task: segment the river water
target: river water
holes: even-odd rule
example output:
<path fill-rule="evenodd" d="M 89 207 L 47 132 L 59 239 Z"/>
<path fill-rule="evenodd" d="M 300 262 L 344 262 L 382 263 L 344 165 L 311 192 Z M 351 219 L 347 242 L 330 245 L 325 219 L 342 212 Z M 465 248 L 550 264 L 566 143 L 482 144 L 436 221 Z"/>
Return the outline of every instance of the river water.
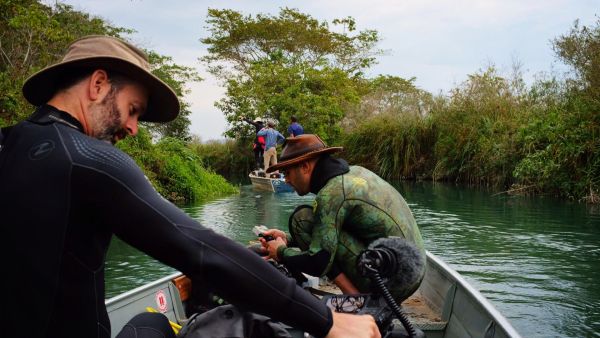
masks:
<path fill-rule="evenodd" d="M 600 208 L 546 197 L 533 197 L 498 195 L 482 190 L 472 189 L 443 184 L 403 182 L 395 182 L 394 186 L 400 191 L 409 204 L 420 227 L 427 249 L 438 256 L 460 273 L 492 303 L 506 317 L 523 337 L 600 337 Z M 257 224 L 286 229 L 288 216 L 297 204 L 310 204 L 314 196 L 299 197 L 294 193 L 276 194 L 253 191 L 250 186 L 242 186 L 240 194 L 198 205 L 181 206 L 187 213 L 204 225 L 244 244 L 255 238 L 250 229 Z M 174 271 L 115 239 L 111 245 L 106 268 L 107 298 L 167 275 Z"/>

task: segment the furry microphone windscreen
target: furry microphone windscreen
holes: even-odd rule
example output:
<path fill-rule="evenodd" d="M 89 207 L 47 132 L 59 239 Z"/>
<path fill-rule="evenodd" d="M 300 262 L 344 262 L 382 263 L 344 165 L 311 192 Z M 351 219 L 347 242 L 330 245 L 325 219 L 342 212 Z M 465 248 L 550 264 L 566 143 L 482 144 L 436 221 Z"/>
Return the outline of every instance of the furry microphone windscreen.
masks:
<path fill-rule="evenodd" d="M 408 287 L 418 282 L 424 273 L 425 263 L 425 258 L 417 248 L 411 243 L 405 240 L 404 238 L 391 236 L 392 237 L 381 238 L 377 239 L 369 245 L 368 249 L 372 250 L 383 249 L 388 249 L 392 251 L 397 261 L 396 267 L 397 271 L 393 272 L 391 276 L 387 278 L 387 285 L 403 288 Z"/>

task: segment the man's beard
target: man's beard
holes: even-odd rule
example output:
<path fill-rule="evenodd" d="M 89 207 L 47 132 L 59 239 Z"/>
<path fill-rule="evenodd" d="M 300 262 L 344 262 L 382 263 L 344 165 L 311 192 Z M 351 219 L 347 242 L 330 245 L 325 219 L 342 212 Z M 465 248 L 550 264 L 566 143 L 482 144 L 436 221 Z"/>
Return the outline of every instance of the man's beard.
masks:
<path fill-rule="evenodd" d="M 116 95 L 117 91 L 115 87 L 112 87 L 110 91 L 103 100 L 103 101 L 91 108 L 92 112 L 92 117 L 94 121 L 94 138 L 115 144 L 119 140 L 125 138 L 128 134 L 127 130 L 122 127 L 121 115 L 116 102 Z"/>

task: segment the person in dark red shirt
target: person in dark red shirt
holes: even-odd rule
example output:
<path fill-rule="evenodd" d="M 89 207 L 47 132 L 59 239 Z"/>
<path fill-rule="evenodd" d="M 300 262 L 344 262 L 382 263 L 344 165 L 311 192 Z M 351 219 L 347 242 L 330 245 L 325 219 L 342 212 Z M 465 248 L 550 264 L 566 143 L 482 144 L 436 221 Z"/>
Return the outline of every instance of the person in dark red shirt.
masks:
<path fill-rule="evenodd" d="M 253 149 L 256 167 L 257 170 L 263 168 L 263 159 L 265 147 L 265 140 L 264 136 L 260 136 L 256 135 L 253 145 Z M 261 118 L 259 116 L 253 120 L 243 117 L 241 117 L 241 121 L 242 120 L 254 126 L 255 128 L 255 134 L 257 134 L 260 130 L 264 128 L 264 124 Z"/>

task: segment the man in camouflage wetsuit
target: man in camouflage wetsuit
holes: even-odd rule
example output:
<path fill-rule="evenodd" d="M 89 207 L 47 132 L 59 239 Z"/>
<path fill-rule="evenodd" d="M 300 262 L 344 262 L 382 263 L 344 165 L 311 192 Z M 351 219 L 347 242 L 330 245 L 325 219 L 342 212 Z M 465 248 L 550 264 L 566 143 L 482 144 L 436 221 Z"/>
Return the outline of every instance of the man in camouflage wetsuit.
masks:
<path fill-rule="evenodd" d="M 317 276 L 326 275 L 336 283 L 344 293 L 373 292 L 369 279 L 361 276 L 356 269 L 356 257 L 374 241 L 383 237 L 397 236 L 402 238 L 415 249 L 417 262 L 401 262 L 418 267 L 413 279 L 398 285 L 389 285 L 390 290 L 395 298 L 401 301 L 409 297 L 418 287 L 424 275 L 425 259 L 425 252 L 421 236 L 414 218 L 406 202 L 396 189 L 372 172 L 360 166 L 349 166 L 345 160 L 333 158 L 329 154 L 342 150 L 342 147 L 327 147 L 317 135 L 306 134 L 295 138 L 287 138 L 279 163 L 271 167 L 266 171 L 280 170 L 285 173 L 286 181 L 294 187 L 299 195 L 304 195 L 310 192 L 317 194 L 313 206 L 299 205 L 291 216 L 289 224 L 290 238 L 283 231 L 272 229 L 266 231 L 264 235 L 272 235 L 275 239 L 268 242 L 261 238 L 261 242 L 269 257 L 283 263 L 289 270 Z"/>

